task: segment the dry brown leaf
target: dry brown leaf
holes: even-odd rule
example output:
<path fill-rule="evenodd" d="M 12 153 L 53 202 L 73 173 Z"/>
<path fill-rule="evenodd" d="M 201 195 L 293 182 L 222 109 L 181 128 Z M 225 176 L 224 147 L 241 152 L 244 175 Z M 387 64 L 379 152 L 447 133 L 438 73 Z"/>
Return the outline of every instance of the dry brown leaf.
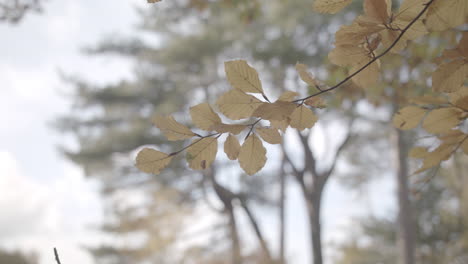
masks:
<path fill-rule="evenodd" d="M 450 28 L 456 27 L 465 23 L 468 19 L 468 1 L 464 0 L 445 0 L 441 1 L 434 1 L 429 8 L 426 19 L 426 24 L 429 29 L 436 31 L 441 31 Z"/>
<path fill-rule="evenodd" d="M 423 109 L 415 106 L 408 106 L 399 110 L 393 117 L 393 125 L 397 128 L 404 130 L 408 130 L 411 129 L 416 128 L 424 116 L 426 112 L 427 111 Z"/>
<path fill-rule="evenodd" d="M 211 129 L 219 133 L 231 133 L 236 135 L 243 131 L 247 126 L 246 125 L 228 124 L 220 124 L 213 126 Z"/>
<path fill-rule="evenodd" d="M 266 150 L 261 141 L 255 134 L 251 134 L 244 142 L 241 147 L 238 158 L 241 167 L 249 176 L 254 174 L 263 168 L 267 160 L 266 155 Z"/>
<path fill-rule="evenodd" d="M 428 148 L 422 147 L 413 147 L 409 152 L 409 157 L 421 159 L 426 157 L 429 153 L 427 149 Z"/>
<path fill-rule="evenodd" d="M 168 140 L 173 141 L 182 140 L 190 138 L 196 135 L 190 130 L 190 129 L 183 125 L 179 123 L 171 116 L 164 116 L 158 115 L 153 119 L 153 123 L 162 131 Z"/>
<path fill-rule="evenodd" d="M 287 118 L 295 109 L 297 105 L 295 103 L 282 101 L 277 101 L 273 103 L 264 103 L 257 108 L 252 115 L 256 117 L 259 117 L 265 120 L 283 120 Z"/>
<path fill-rule="evenodd" d="M 302 81 L 303 81 L 309 85 L 310 86 L 314 86 L 314 87 L 318 85 L 312 73 L 308 72 L 307 65 L 298 63 L 296 65 L 296 70 L 298 73 Z"/>
<path fill-rule="evenodd" d="M 187 149 L 187 153 L 186 157 L 188 164 L 189 162 L 189 167 L 195 170 L 202 170 L 207 168 L 211 166 L 211 165 L 215 159 L 218 149 L 217 138 L 209 137 L 205 137 L 207 138 L 196 139 L 193 141 L 191 146 Z"/>
<path fill-rule="evenodd" d="M 229 82 L 233 88 L 238 89 L 244 92 L 257 93 L 263 93 L 262 87 L 257 71 L 253 68 L 249 66 L 245 60 L 235 60 L 233 61 L 229 61 L 225 62 L 225 71 Z"/>
<path fill-rule="evenodd" d="M 208 103 L 202 103 L 190 108 L 190 113 L 193 123 L 199 128 L 203 130 L 210 131 L 212 131 L 212 127 L 214 126 L 222 123 L 220 117 L 216 114 Z"/>
<path fill-rule="evenodd" d="M 277 101 L 283 101 L 290 102 L 294 100 L 294 98 L 298 96 L 299 94 L 296 92 L 290 91 L 286 91 L 282 93 L 280 97 L 279 97 Z"/>
<path fill-rule="evenodd" d="M 437 92 L 443 92 L 450 93 L 455 92 L 462 88 L 465 81 L 468 75 L 468 60 L 455 60 L 450 62 L 441 64 L 438 68 L 432 75 L 433 90 Z"/>
<path fill-rule="evenodd" d="M 236 160 L 239 154 L 240 150 L 240 144 L 237 138 L 234 136 L 230 134 L 226 139 L 225 143 L 224 144 L 224 150 L 226 154 L 230 160 Z"/>
<path fill-rule="evenodd" d="M 433 110 L 428 113 L 423 122 L 422 127 L 428 132 L 433 134 L 437 134 L 449 132 L 451 130 L 461 122 L 461 114 L 463 113 L 460 109 L 453 107 L 443 108 Z"/>
<path fill-rule="evenodd" d="M 425 158 L 424 158 L 422 167 L 415 172 L 413 173 L 415 174 L 419 173 L 439 165 L 443 161 L 449 159 L 454 150 L 455 146 L 446 144 L 442 144 L 433 151 L 428 153 Z"/>
<path fill-rule="evenodd" d="M 159 174 L 161 170 L 165 168 L 169 164 L 173 157 L 165 153 L 152 149 L 148 148 L 144 148 L 137 154 L 136 161 L 136 167 L 140 170 L 146 173 Z"/>
<path fill-rule="evenodd" d="M 278 133 L 278 129 L 269 127 L 260 127 L 262 128 L 257 128 L 256 131 L 261 138 L 265 141 L 271 144 L 280 144 L 282 140 L 282 138 L 279 132 Z"/>
<path fill-rule="evenodd" d="M 216 103 L 219 109 L 224 115 L 233 120 L 237 120 L 250 117 L 252 114 L 263 102 L 251 95 L 246 94 L 241 91 L 237 90 L 230 90 L 224 94 L 218 99 Z"/>
<path fill-rule="evenodd" d="M 391 0 L 364 0 L 364 9 L 365 15 L 369 18 L 373 19 L 376 23 L 383 24 L 388 24 L 391 13 L 391 4 L 392 4 Z"/>
<path fill-rule="evenodd" d="M 313 7 L 316 12 L 332 14 L 334 14 L 338 12 L 348 5 L 353 1 L 351 0 L 315 0 L 313 4 Z"/>
<path fill-rule="evenodd" d="M 310 107 L 321 108 L 325 108 L 327 105 L 325 101 L 321 98 L 319 97 L 312 97 L 303 102 L 307 105 L 312 106 Z"/>
<path fill-rule="evenodd" d="M 286 132 L 287 127 L 288 127 L 290 122 L 290 118 L 286 118 L 288 119 L 280 120 L 270 120 L 270 125 L 271 127 L 276 128 L 284 132 Z"/>
<path fill-rule="evenodd" d="M 312 127 L 318 119 L 316 115 L 308 108 L 302 105 L 298 107 L 297 107 L 291 115 L 290 117 L 291 119 L 290 126 L 297 129 L 302 130 Z"/>

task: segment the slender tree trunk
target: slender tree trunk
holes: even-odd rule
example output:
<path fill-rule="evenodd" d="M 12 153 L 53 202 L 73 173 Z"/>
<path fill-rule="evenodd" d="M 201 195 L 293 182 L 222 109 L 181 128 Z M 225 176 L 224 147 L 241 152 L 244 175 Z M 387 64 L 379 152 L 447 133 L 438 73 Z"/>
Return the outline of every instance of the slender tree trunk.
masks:
<path fill-rule="evenodd" d="M 398 221 L 399 225 L 399 232 L 398 245 L 400 253 L 400 258 L 399 263 L 406 264 L 415 264 L 414 243 L 414 226 L 410 201 L 409 197 L 408 176 L 408 148 L 402 131 L 399 130 L 395 130 L 394 137 L 395 137 L 396 155 L 397 181 L 399 213 Z"/>
<path fill-rule="evenodd" d="M 311 258 L 313 259 L 312 264 L 323 264 L 322 249 L 321 230 L 320 217 L 321 195 L 321 191 L 316 191 L 318 192 L 314 192 L 306 197 L 307 209 L 309 221 L 309 226 L 310 230 L 309 231 L 311 238 L 311 249 L 313 257 Z"/>
<path fill-rule="evenodd" d="M 236 220 L 234 212 L 232 205 L 230 205 L 226 207 L 229 219 L 229 223 L 230 233 L 232 245 L 232 264 L 242 264 L 242 257 L 241 253 L 239 237 L 237 227 Z"/>
<path fill-rule="evenodd" d="M 282 160 L 280 174 L 280 189 L 279 212 L 279 264 L 285 264 L 285 226 L 286 222 L 285 217 L 285 211 L 286 189 L 286 180 L 285 163 L 286 161 L 284 157 Z"/>

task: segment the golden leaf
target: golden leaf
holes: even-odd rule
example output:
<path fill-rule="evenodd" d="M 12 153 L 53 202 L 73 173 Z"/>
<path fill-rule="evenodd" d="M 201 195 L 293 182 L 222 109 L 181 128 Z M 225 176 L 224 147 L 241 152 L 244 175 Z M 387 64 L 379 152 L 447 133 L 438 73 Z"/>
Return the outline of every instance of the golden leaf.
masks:
<path fill-rule="evenodd" d="M 158 115 L 153 119 L 153 123 L 162 131 L 168 140 L 173 141 L 182 140 L 190 138 L 196 135 L 190 130 L 190 129 L 183 125 L 179 123 L 171 116 L 164 116 Z"/>
<path fill-rule="evenodd" d="M 321 98 L 317 97 L 312 97 L 308 99 L 303 103 L 312 107 L 319 108 L 325 108 L 327 105 L 325 101 Z"/>
<path fill-rule="evenodd" d="M 425 158 L 429 153 L 427 149 L 428 148 L 422 147 L 414 147 L 410 150 L 409 155 L 409 157 L 416 158 Z"/>
<path fill-rule="evenodd" d="M 443 98 L 427 95 L 423 95 L 423 96 L 416 97 L 409 100 L 410 103 L 419 104 L 428 104 L 432 105 L 433 104 L 438 105 L 445 104 L 448 102 Z"/>
<path fill-rule="evenodd" d="M 468 87 L 464 86 L 456 92 L 449 94 L 449 100 L 451 104 L 455 106 L 465 110 L 466 111 L 468 111 Z"/>
<path fill-rule="evenodd" d="M 233 120 L 237 120 L 250 117 L 252 114 L 263 102 L 251 95 L 246 94 L 238 90 L 230 90 L 224 94 L 218 99 L 216 103 L 219 109 L 224 115 Z"/>
<path fill-rule="evenodd" d="M 420 173 L 421 172 L 439 165 L 442 161 L 449 159 L 454 150 L 455 145 L 442 144 L 441 145 L 437 147 L 434 151 L 428 153 L 424 158 L 422 167 L 415 172 L 414 174 Z"/>
<path fill-rule="evenodd" d="M 460 123 L 461 115 L 463 113 L 460 109 L 454 107 L 442 108 L 430 111 L 424 120 L 422 125 L 425 130 L 430 133 L 434 134 L 438 134 L 448 132 L 454 127 Z"/>
<path fill-rule="evenodd" d="M 368 88 L 374 86 L 377 82 L 379 78 L 380 70 L 380 63 L 377 59 L 377 61 L 371 64 L 366 68 L 352 78 L 352 81 L 357 85 L 362 88 Z M 353 65 L 350 70 L 350 74 L 355 72 L 365 65 L 368 61 L 363 61 L 363 62 Z"/>
<path fill-rule="evenodd" d="M 249 66 L 245 60 L 236 60 L 230 61 L 225 62 L 225 71 L 229 82 L 231 86 L 244 92 L 257 93 L 263 93 L 262 87 L 257 71 L 253 68 Z"/>
<path fill-rule="evenodd" d="M 190 113 L 193 123 L 199 128 L 203 130 L 210 131 L 211 131 L 213 126 L 217 125 L 222 123 L 220 117 L 216 114 L 208 103 L 202 103 L 190 108 Z"/>
<path fill-rule="evenodd" d="M 389 21 L 390 16 L 391 12 L 391 4 L 392 4 L 391 0 L 364 0 L 364 11 L 366 16 L 376 21 L 377 23 L 382 24 L 387 24 Z"/>
<path fill-rule="evenodd" d="M 432 74 L 432 80 L 433 90 L 437 92 L 445 92 L 449 93 L 454 92 L 462 88 L 463 84 L 465 80 L 468 75 L 468 61 L 464 60 L 454 60 L 454 61 L 446 63 L 441 64 L 437 70 Z"/>
<path fill-rule="evenodd" d="M 217 138 L 209 137 L 199 139 L 195 139 L 192 144 L 187 150 L 187 154 L 186 158 L 189 164 L 189 167 L 195 170 L 201 170 L 205 169 L 211 165 L 215 159 L 218 149 Z"/>
<path fill-rule="evenodd" d="M 136 167 L 140 170 L 146 173 L 159 174 L 161 170 L 167 166 L 171 161 L 173 156 L 167 154 L 153 149 L 147 148 L 142 149 L 137 155 L 136 160 Z"/>
<path fill-rule="evenodd" d="M 238 158 L 241 167 L 249 176 L 254 174 L 264 167 L 267 159 L 266 156 L 266 150 L 261 141 L 255 134 L 251 134 L 244 142 L 241 147 Z"/>
<path fill-rule="evenodd" d="M 315 123 L 318 119 L 316 115 L 308 108 L 302 105 L 298 107 L 297 107 L 291 115 L 290 117 L 291 119 L 290 126 L 297 129 L 302 130 L 306 128 L 311 128 Z"/>
<path fill-rule="evenodd" d="M 263 127 L 259 128 L 257 128 L 256 131 L 263 140 L 271 144 L 280 144 L 282 140 L 282 138 L 277 129 L 273 128 Z"/>
<path fill-rule="evenodd" d="M 315 11 L 322 13 L 334 14 L 338 12 L 348 5 L 353 1 L 351 0 L 315 0 L 313 4 L 313 7 Z"/>
<path fill-rule="evenodd" d="M 289 91 L 284 91 L 286 92 L 282 93 L 280 97 L 279 97 L 277 101 L 283 101 L 290 102 L 294 100 L 294 98 L 298 96 L 299 94 L 297 92 Z"/>
<path fill-rule="evenodd" d="M 435 1 L 429 8 L 426 19 L 426 24 L 429 29 L 436 31 L 440 31 L 444 30 L 448 28 L 452 28 L 463 24 L 467 22 L 468 16 L 468 1 L 464 0 L 445 0 L 441 1 Z"/>
<path fill-rule="evenodd" d="M 224 151 L 230 160 L 236 160 L 239 154 L 240 148 L 240 144 L 236 137 L 230 134 L 227 138 L 224 144 Z"/>
<path fill-rule="evenodd" d="M 290 122 L 290 118 L 286 118 L 288 119 L 280 120 L 269 120 L 270 122 L 270 126 L 274 128 L 280 129 L 281 131 L 286 132 L 287 127 L 288 127 Z"/>
<path fill-rule="evenodd" d="M 214 126 L 213 125 L 212 129 L 219 133 L 226 133 L 228 132 L 236 135 L 243 131 L 247 126 L 246 125 L 228 124 L 219 124 Z"/>
<path fill-rule="evenodd" d="M 404 130 L 408 130 L 417 127 L 420 122 L 427 111 L 423 109 L 415 106 L 408 106 L 399 110 L 393 117 L 393 125 L 397 128 Z"/>
<path fill-rule="evenodd" d="M 303 81 L 309 85 L 310 86 L 317 86 L 317 83 L 315 79 L 312 74 L 313 73 L 308 72 L 307 67 L 307 65 L 298 63 L 296 65 L 296 69 L 302 81 Z"/>
<path fill-rule="evenodd" d="M 282 101 L 277 101 L 273 103 L 264 103 L 257 108 L 252 115 L 256 117 L 259 117 L 265 120 L 283 120 L 287 118 L 294 111 L 297 106 L 295 103 Z"/>

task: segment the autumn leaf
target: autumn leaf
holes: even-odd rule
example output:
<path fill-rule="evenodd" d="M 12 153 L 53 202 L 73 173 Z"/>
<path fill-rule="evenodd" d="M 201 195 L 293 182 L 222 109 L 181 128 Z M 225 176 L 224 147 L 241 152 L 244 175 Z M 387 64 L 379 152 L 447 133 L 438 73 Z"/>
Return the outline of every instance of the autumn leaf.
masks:
<path fill-rule="evenodd" d="M 451 62 L 442 64 L 439 67 L 432 75 L 433 85 L 433 90 L 437 92 L 445 92 L 449 93 L 454 92 L 458 90 L 462 87 L 464 82 L 468 75 L 468 60 L 456 60 Z"/>
<path fill-rule="evenodd" d="M 216 103 L 219 109 L 224 115 L 233 120 L 237 120 L 250 117 L 252 114 L 263 102 L 251 95 L 246 94 L 241 91 L 237 90 L 230 90 L 224 94 L 218 99 Z"/>
<path fill-rule="evenodd" d="M 251 134 L 244 142 L 241 147 L 238 158 L 241 167 L 249 176 L 254 174 L 263 168 L 267 160 L 266 155 L 266 150 L 261 141 L 255 134 Z"/>
<path fill-rule="evenodd" d="M 371 18 L 369 19 L 375 20 L 376 23 L 383 24 L 388 24 L 391 13 L 391 4 L 392 4 L 391 0 L 364 0 L 363 4 L 366 17 Z"/>
<path fill-rule="evenodd" d="M 395 114 L 393 118 L 393 125 L 397 128 L 404 130 L 407 130 L 415 128 L 418 126 L 424 116 L 426 112 L 427 111 L 423 109 L 415 106 L 408 106 L 401 109 L 396 113 Z"/>
<path fill-rule="evenodd" d="M 319 108 L 325 108 L 327 105 L 325 101 L 321 98 L 317 97 L 312 97 L 304 101 L 305 104 L 312 107 Z"/>
<path fill-rule="evenodd" d="M 428 28 L 435 31 L 439 31 L 444 30 L 450 28 L 456 27 L 465 23 L 468 19 L 468 1 L 464 0 L 444 0 L 442 1 L 435 1 L 429 8 L 427 13 L 426 24 Z"/>
<path fill-rule="evenodd" d="M 288 127 L 290 122 L 290 118 L 286 118 L 288 119 L 280 120 L 269 120 L 270 122 L 270 126 L 274 128 L 276 128 L 284 132 L 286 132 L 287 127 Z"/>
<path fill-rule="evenodd" d="M 297 107 L 291 115 L 290 117 L 291 119 L 290 126 L 294 128 L 296 128 L 300 130 L 303 130 L 307 128 L 311 128 L 315 123 L 318 119 L 316 115 L 308 108 L 302 105 L 298 107 Z"/>
<path fill-rule="evenodd" d="M 246 93 L 248 92 L 253 93 L 259 93 L 263 94 L 263 90 L 257 71 L 253 68 L 249 66 L 245 60 L 235 60 L 233 61 L 229 61 L 225 62 L 225 71 L 229 82 L 233 88 L 238 89 Z"/>
<path fill-rule="evenodd" d="M 307 65 L 298 63 L 296 65 L 296 69 L 302 81 L 303 81 L 309 85 L 310 86 L 317 86 L 317 83 L 315 79 L 312 74 L 313 73 L 308 72 L 307 67 Z"/>
<path fill-rule="evenodd" d="M 433 134 L 437 134 L 441 133 L 448 132 L 454 127 L 458 125 L 461 121 L 461 114 L 463 113 L 460 109 L 453 107 L 446 108 L 442 108 L 433 110 L 428 113 L 423 122 L 422 127 L 428 132 Z"/>
<path fill-rule="evenodd" d="M 220 117 L 216 114 L 208 103 L 202 103 L 190 108 L 190 113 L 193 123 L 199 128 L 203 130 L 210 131 L 212 131 L 212 127 L 214 126 L 222 123 Z"/>
<path fill-rule="evenodd" d="M 277 129 L 269 127 L 260 127 L 262 128 L 257 128 L 256 131 L 261 138 L 265 141 L 271 144 L 280 144 L 282 140 L 282 138 L 280 134 Z"/>
<path fill-rule="evenodd" d="M 190 129 L 183 125 L 179 123 L 171 116 L 164 116 L 158 115 L 160 116 L 156 116 L 153 120 L 153 123 L 162 131 L 168 140 L 173 141 L 182 140 L 190 138 L 196 135 L 196 134 L 191 131 Z"/>
<path fill-rule="evenodd" d="M 420 158 L 418 159 L 425 158 L 428 154 L 429 153 L 427 149 L 428 148 L 422 147 L 413 147 L 409 152 L 409 157 L 416 158 Z"/>
<path fill-rule="evenodd" d="M 251 116 L 259 117 L 265 120 L 283 120 L 287 118 L 294 111 L 297 106 L 295 103 L 282 101 L 277 101 L 273 103 L 264 103 L 259 106 L 254 112 Z"/>
<path fill-rule="evenodd" d="M 187 153 L 186 158 L 189 164 L 189 167 L 195 170 L 202 170 L 207 168 L 211 166 L 211 165 L 215 159 L 217 152 L 218 146 L 217 142 L 217 138 L 209 137 L 205 137 L 207 138 L 196 139 L 193 141 L 191 146 L 187 149 Z"/>
<path fill-rule="evenodd" d="M 219 133 L 226 133 L 228 132 L 236 135 L 243 131 L 247 126 L 246 125 L 228 124 L 217 124 L 212 127 L 212 131 L 213 130 Z"/>
<path fill-rule="evenodd" d="M 225 143 L 224 144 L 224 151 L 230 160 L 236 160 L 239 154 L 240 148 L 241 147 L 239 142 L 236 137 L 230 134 L 226 139 Z"/>
<path fill-rule="evenodd" d="M 338 12 L 348 5 L 353 1 L 351 0 L 315 0 L 313 4 L 313 7 L 315 11 L 322 13 L 334 14 Z"/>
<path fill-rule="evenodd" d="M 440 144 L 434 151 L 430 152 L 428 152 L 424 158 L 423 163 L 421 168 L 414 172 L 414 174 L 416 174 L 424 171 L 439 165 L 443 161 L 449 159 L 454 150 L 455 146 L 456 145 L 446 144 Z"/>
<path fill-rule="evenodd" d="M 136 161 L 136 167 L 140 170 L 146 173 L 159 174 L 161 170 L 165 168 L 171 161 L 173 156 L 167 154 L 153 149 L 148 148 L 144 148 L 137 154 Z"/>
<path fill-rule="evenodd" d="M 289 91 L 284 91 L 280 96 L 277 101 L 281 101 L 290 102 L 294 100 L 294 98 L 298 96 L 299 94 L 297 92 Z"/>

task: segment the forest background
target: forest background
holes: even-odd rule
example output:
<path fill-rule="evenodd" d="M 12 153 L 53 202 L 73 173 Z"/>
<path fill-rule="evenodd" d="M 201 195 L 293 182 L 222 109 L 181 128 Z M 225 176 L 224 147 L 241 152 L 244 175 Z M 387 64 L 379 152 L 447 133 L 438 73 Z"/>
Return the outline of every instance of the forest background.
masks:
<path fill-rule="evenodd" d="M 1 24 L 4 35 L 2 76 L 6 76 L 6 96 L 2 97 L 3 114 L 2 161 L 2 208 L 8 208 L 1 224 L 3 245 L 8 250 L 39 251 L 41 261 L 52 261 L 51 247 L 58 246 L 64 258 L 92 262 L 86 252 L 91 252 L 99 263 L 134 263 L 146 261 L 194 263 L 231 263 L 227 255 L 234 255 L 232 221 L 236 218 L 239 247 L 243 258 L 251 263 L 280 258 L 281 175 L 289 175 L 284 182 L 286 187 L 284 257 L 291 263 L 312 263 L 305 205 L 294 177 L 294 170 L 283 157 L 281 147 L 269 147 L 268 166 L 260 175 L 248 177 L 226 160 L 221 160 L 211 175 L 196 173 L 177 163 L 170 173 L 157 178 L 139 173 L 134 169 L 134 149 L 142 145 L 165 142 L 151 127 L 151 115 L 155 112 L 169 113 L 179 111 L 178 120 L 188 121 L 188 106 L 211 100 L 228 88 L 222 67 L 224 60 L 244 58 L 258 69 L 263 83 L 278 96 L 282 87 L 306 91 L 310 88 L 301 83 L 293 67 L 298 61 L 309 65 L 321 78 L 332 84 L 345 75 L 330 64 L 324 55 L 330 51 L 334 33 L 342 24 L 348 24 L 361 9 L 360 0 L 339 16 L 320 15 L 312 11 L 309 1 L 297 1 L 266 5 L 239 2 L 238 6 L 198 6 L 196 0 L 189 7 L 177 1 L 150 6 L 139 3 L 140 14 L 126 2 L 102 6 L 109 18 L 105 19 L 94 3 L 47 3 L 44 15 L 27 15 L 19 25 Z M 318 158 L 318 172 L 327 171 L 334 162 L 333 153 L 344 140 L 350 123 L 353 137 L 340 152 L 337 168 L 324 190 L 322 219 L 324 262 L 363 263 L 393 263 L 402 252 L 397 246 L 397 221 L 395 149 L 390 121 L 394 108 L 384 95 L 390 85 L 385 83 L 367 91 L 371 100 L 363 101 L 359 90 L 329 98 L 329 107 L 322 112 L 310 140 L 290 132 L 286 137 L 286 147 L 295 162 L 302 159 L 297 150 L 308 145 Z M 467 162 L 461 157 L 437 172 L 438 177 L 428 182 L 409 181 L 416 195 L 410 195 L 417 228 L 415 261 L 423 263 L 444 263 L 448 261 L 463 261 L 466 245 L 464 200 L 462 167 Z M 432 68 L 431 61 L 446 47 L 453 47 L 460 36 L 459 31 L 453 31 L 442 42 L 440 36 L 434 36 L 435 46 L 426 47 L 424 40 L 409 45 L 417 56 L 411 67 Z M 240 199 L 226 204 L 215 185 L 206 180 L 218 176 L 220 185 L 246 196 L 262 236 L 258 233 Z M 391 80 L 398 64 L 398 57 L 385 61 Z M 424 80 L 411 80 L 404 85 L 424 88 Z M 67 163 L 57 152 L 57 145 L 74 164 Z M 71 131 L 71 137 L 56 133 L 60 131 Z M 234 207 L 234 218 L 229 215 L 229 204 Z M 220 8 L 212 12 L 206 13 L 206 8 Z M 141 33 L 135 24 L 147 30 Z"/>

